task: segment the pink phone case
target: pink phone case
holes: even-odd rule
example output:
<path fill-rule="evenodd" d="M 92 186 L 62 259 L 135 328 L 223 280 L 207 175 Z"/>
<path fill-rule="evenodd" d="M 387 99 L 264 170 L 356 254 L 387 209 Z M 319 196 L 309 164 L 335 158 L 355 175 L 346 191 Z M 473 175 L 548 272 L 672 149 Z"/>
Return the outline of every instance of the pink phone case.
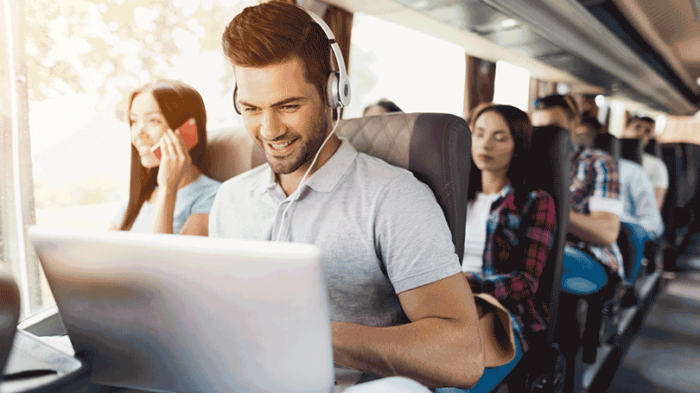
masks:
<path fill-rule="evenodd" d="M 198 140 L 198 135 L 197 131 L 196 122 L 194 118 L 190 118 L 181 126 L 178 129 L 188 149 L 189 150 L 197 144 Z M 154 153 L 158 160 L 160 160 L 162 155 L 161 152 L 161 144 L 160 140 L 157 144 L 152 147 L 151 151 Z"/>

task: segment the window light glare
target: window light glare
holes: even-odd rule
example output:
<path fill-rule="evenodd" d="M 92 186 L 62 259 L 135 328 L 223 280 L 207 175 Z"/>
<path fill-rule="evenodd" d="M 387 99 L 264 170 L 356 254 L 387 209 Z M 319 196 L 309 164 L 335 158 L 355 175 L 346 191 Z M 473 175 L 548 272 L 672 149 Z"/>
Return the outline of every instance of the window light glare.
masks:
<path fill-rule="evenodd" d="M 429 4 L 429 2 L 425 0 L 419 0 L 414 3 L 414 7 L 417 9 L 422 9 L 426 8 Z"/>
<path fill-rule="evenodd" d="M 698 77 L 696 81 L 697 84 L 700 85 L 700 77 Z"/>
<path fill-rule="evenodd" d="M 658 135 L 662 133 L 667 125 L 668 119 L 666 115 L 660 115 L 656 117 L 655 122 L 655 134 Z"/>
<path fill-rule="evenodd" d="M 605 96 L 601 95 L 597 95 L 595 98 L 595 102 L 598 107 L 602 107 L 605 105 L 606 101 Z"/>
<path fill-rule="evenodd" d="M 514 19 L 507 19 L 501 22 L 501 26 L 505 28 L 510 28 L 514 27 L 519 23 Z"/>

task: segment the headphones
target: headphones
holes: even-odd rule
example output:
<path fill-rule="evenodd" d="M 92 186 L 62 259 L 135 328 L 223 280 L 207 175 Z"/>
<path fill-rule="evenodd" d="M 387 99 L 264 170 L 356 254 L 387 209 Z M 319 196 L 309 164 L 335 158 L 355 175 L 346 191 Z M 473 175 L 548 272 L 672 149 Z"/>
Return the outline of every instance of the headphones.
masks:
<path fill-rule="evenodd" d="M 332 51 L 338 66 L 338 71 L 332 71 L 329 75 L 326 88 L 327 100 L 331 108 L 338 109 L 348 106 L 351 98 L 351 88 L 344 61 L 341 51 L 329 26 L 319 16 L 312 12 L 306 11 L 313 20 L 322 28 L 331 45 Z M 234 108 L 239 115 L 242 113 L 237 103 L 237 84 L 233 93 L 233 104 Z"/>

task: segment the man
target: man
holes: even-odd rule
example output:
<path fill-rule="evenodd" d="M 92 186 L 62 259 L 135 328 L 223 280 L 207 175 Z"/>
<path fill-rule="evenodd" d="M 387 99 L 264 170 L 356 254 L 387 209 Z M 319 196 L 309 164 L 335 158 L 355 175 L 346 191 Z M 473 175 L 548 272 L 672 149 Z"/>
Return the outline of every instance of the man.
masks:
<path fill-rule="evenodd" d="M 572 143 L 570 157 L 571 168 L 570 201 L 571 209 L 569 215 L 568 240 L 564 258 L 563 287 L 565 291 L 581 295 L 587 295 L 598 291 L 608 281 L 609 273 L 624 278 L 621 256 L 616 241 L 618 237 L 623 206 L 619 196 L 620 188 L 617 166 L 613 158 L 608 154 L 576 143 L 577 137 L 573 132 L 579 125 L 578 111 L 575 103 L 569 96 L 551 95 L 537 101 L 532 118 L 533 126 L 556 125 L 572 133 Z"/>
<path fill-rule="evenodd" d="M 668 171 L 664 162 L 657 157 L 644 152 L 642 159 L 642 165 L 644 169 L 649 177 L 654 188 L 656 202 L 659 210 L 662 208 L 664 199 L 669 185 L 668 175 Z M 646 146 L 654 133 L 654 128 L 655 124 L 654 120 L 648 117 L 633 117 L 628 120 L 622 134 L 622 138 L 636 138 L 642 141 L 643 146 Z"/>
<path fill-rule="evenodd" d="M 624 246 L 627 253 L 626 258 L 630 259 L 626 267 L 625 283 L 627 290 L 621 301 L 621 307 L 631 307 L 637 303 L 637 296 L 634 289 L 634 283 L 641 267 L 645 243 L 660 236 L 663 231 L 663 222 L 656 201 L 653 187 L 643 167 L 635 162 L 621 158 L 618 163 L 620 194 L 623 205 L 623 212 L 621 218 L 621 228 L 625 229 L 627 236 Z M 581 124 L 585 124 L 586 132 L 593 136 L 603 133 L 602 125 L 594 118 L 583 114 L 581 118 Z"/>
<path fill-rule="evenodd" d="M 483 371 L 482 343 L 478 333 L 476 308 L 472 294 L 461 270 L 442 211 L 427 187 L 415 179 L 409 172 L 355 151 L 351 144 L 332 135 L 322 144 L 333 129 L 326 86 L 331 69 L 329 41 L 322 30 L 303 9 L 283 3 L 271 2 L 247 8 L 232 20 L 223 35 L 224 53 L 232 63 L 237 85 L 235 104 L 242 114 L 246 129 L 263 150 L 268 163 L 225 182 L 216 197 L 209 223 L 210 235 L 227 238 L 267 240 L 275 239 L 316 244 L 321 250 L 331 305 L 334 360 L 339 365 L 375 376 L 402 375 L 430 387 L 453 386 L 468 388 L 477 382 Z M 302 185 L 302 178 L 310 167 L 308 178 Z M 312 161 L 318 151 L 318 160 L 312 168 Z M 291 202 L 299 187 L 298 200 Z"/>

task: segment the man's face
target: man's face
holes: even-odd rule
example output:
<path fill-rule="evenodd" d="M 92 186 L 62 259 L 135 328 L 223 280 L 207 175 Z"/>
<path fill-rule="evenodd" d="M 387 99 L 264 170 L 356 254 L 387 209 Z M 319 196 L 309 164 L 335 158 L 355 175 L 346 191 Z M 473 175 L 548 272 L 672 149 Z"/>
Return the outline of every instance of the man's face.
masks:
<path fill-rule="evenodd" d="M 558 126 L 568 131 L 572 131 L 572 123 L 569 119 L 565 110 L 559 107 L 554 107 L 552 108 L 535 110 L 531 119 L 533 127 L 552 126 Z"/>
<path fill-rule="evenodd" d="M 654 126 L 646 121 L 638 120 L 633 120 L 628 127 L 623 130 L 622 135 L 623 138 L 633 138 L 640 139 L 645 146 L 651 137 L 654 131 Z"/>
<path fill-rule="evenodd" d="M 320 147 L 328 131 L 329 120 L 325 105 L 314 85 L 307 81 L 301 60 L 295 57 L 277 64 L 257 68 L 234 66 L 238 90 L 237 97 L 246 129 L 254 140 L 260 145 L 272 170 L 278 174 L 289 174 L 298 170 L 305 171 L 310 164 L 311 160 Z"/>

